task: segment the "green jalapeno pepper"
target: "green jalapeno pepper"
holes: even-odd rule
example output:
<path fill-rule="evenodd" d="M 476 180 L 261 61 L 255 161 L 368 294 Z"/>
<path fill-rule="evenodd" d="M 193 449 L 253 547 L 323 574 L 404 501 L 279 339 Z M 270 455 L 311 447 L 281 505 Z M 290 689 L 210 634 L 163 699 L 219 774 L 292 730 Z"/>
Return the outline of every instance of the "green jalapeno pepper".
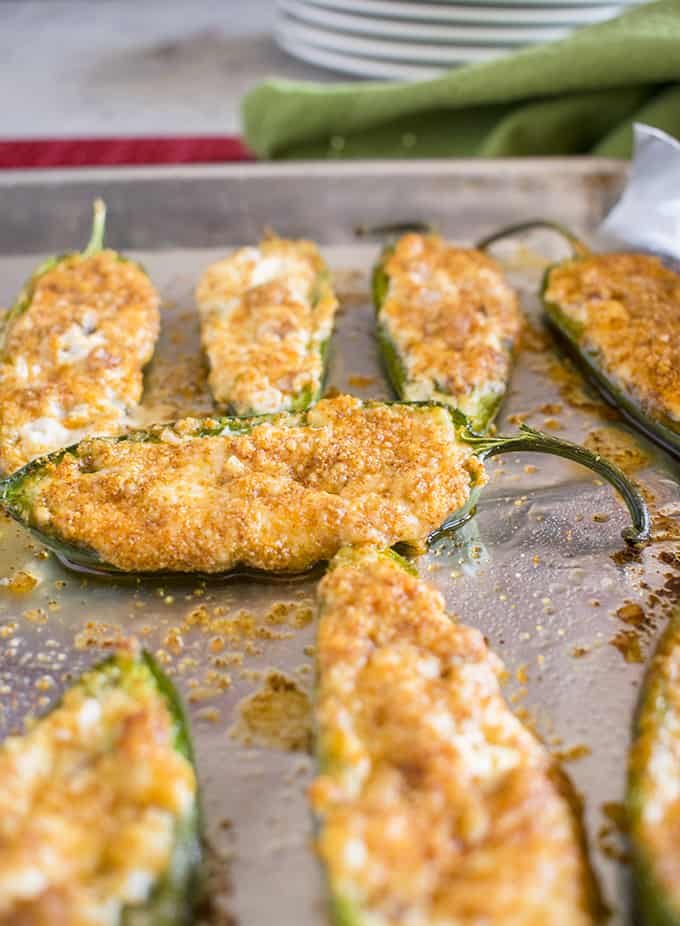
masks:
<path fill-rule="evenodd" d="M 318 850 L 326 872 L 334 920 L 340 926 L 366 926 L 370 923 L 497 923 L 515 920 L 519 910 L 527 922 L 571 926 L 591 926 L 600 918 L 601 902 L 587 854 L 581 819 L 571 787 L 544 746 L 515 717 L 502 696 L 499 682 L 502 666 L 477 630 L 450 619 L 440 593 L 419 578 L 411 566 L 391 551 L 357 547 L 339 551 L 318 588 L 316 739 L 319 774 L 309 793 L 319 825 Z"/>
<path fill-rule="evenodd" d="M 30 308 L 37 281 L 62 261 L 79 257 L 83 259 L 93 256 L 103 250 L 106 220 L 106 207 L 103 201 L 98 198 L 93 205 L 93 222 L 89 241 L 82 252 L 71 252 L 60 255 L 51 256 L 38 266 L 20 292 L 15 301 L 3 320 L 1 339 L 1 343 L 3 347 L 14 322 Z"/>
<path fill-rule="evenodd" d="M 514 347 L 521 327 L 521 313 L 517 296 L 504 278 L 498 265 L 478 250 L 455 247 L 434 233 L 418 233 L 411 231 L 386 247 L 373 271 L 373 298 L 376 314 L 376 333 L 383 364 L 392 386 L 399 398 L 410 401 L 437 401 L 445 403 L 465 414 L 474 430 L 484 432 L 494 418 L 507 389 Z"/>
<path fill-rule="evenodd" d="M 337 303 L 326 265 L 314 243 L 268 237 L 256 247 L 244 247 L 206 268 L 196 288 L 196 299 L 201 319 L 201 337 L 210 364 L 209 384 L 217 405 L 233 414 L 245 416 L 286 411 L 303 411 L 321 396 L 326 374 L 328 349 Z"/>
<path fill-rule="evenodd" d="M 594 254 L 573 234 L 557 223 L 536 219 L 504 229 L 482 240 L 478 247 L 487 249 L 500 239 L 537 228 L 554 229 L 571 245 L 572 257 L 547 267 L 540 292 L 547 322 L 576 364 L 609 404 L 636 428 L 676 456 L 680 456 L 680 372 L 676 361 L 680 339 L 680 276 L 650 255 L 624 253 Z"/>
<path fill-rule="evenodd" d="M 647 673 L 636 719 L 634 740 L 629 761 L 627 804 L 633 859 L 636 897 L 645 926 L 678 926 L 680 922 L 680 844 L 677 824 L 680 765 L 679 729 L 680 717 L 680 608 L 676 608 L 660 641 Z"/>
<path fill-rule="evenodd" d="M 151 926 L 189 926 L 200 894 L 201 849 L 199 796 L 188 724 L 177 692 L 149 654 L 122 647 L 115 655 L 90 669 L 65 694 L 59 704 L 21 736 L 11 737 L 0 746 L 1 786 L 16 796 L 11 806 L 6 805 L 0 877 L 2 892 L 0 919 L 25 922 L 82 922 L 91 919 L 112 924 L 147 924 Z"/>
<path fill-rule="evenodd" d="M 0 501 L 8 514 L 29 528 L 48 547 L 76 567 L 138 574 L 184 572 L 219 574 L 242 568 L 277 574 L 299 574 L 330 558 L 345 544 L 380 540 L 386 547 L 401 543 L 417 549 L 465 523 L 472 515 L 485 479 L 484 461 L 499 453 L 525 451 L 552 454 L 574 460 L 604 477 L 622 494 L 634 524 L 623 535 L 632 543 L 647 539 L 649 528 L 648 510 L 636 489 L 619 469 L 586 449 L 524 427 L 516 435 L 488 437 L 472 433 L 462 413 L 437 403 L 364 403 L 348 395 L 323 400 L 307 412 L 245 418 L 192 419 L 114 438 L 95 438 L 34 461 L 0 483 Z"/>
<path fill-rule="evenodd" d="M 0 339 L 0 471 L 11 472 L 35 457 L 96 433 L 116 433 L 129 423 L 129 412 L 140 402 L 143 386 L 143 368 L 152 356 L 159 329 L 159 296 L 142 267 L 103 247 L 106 208 L 101 200 L 96 201 L 91 239 L 84 251 L 49 258 L 34 272 L 5 318 Z"/>

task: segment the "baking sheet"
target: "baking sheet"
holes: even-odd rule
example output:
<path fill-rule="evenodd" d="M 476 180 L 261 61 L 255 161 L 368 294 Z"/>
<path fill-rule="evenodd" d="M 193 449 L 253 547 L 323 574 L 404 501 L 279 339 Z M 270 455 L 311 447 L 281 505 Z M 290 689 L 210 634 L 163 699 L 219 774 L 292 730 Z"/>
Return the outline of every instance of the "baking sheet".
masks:
<path fill-rule="evenodd" d="M 629 887 L 624 844 L 617 826 L 631 719 L 647 653 L 679 588 L 680 488 L 677 469 L 667 456 L 615 420 L 548 349 L 539 327 L 535 290 L 552 240 L 545 238 L 507 251 L 508 269 L 532 321 L 498 426 L 508 432 L 521 419 L 570 439 L 590 442 L 633 471 L 652 503 L 656 540 L 638 556 L 630 555 L 619 536 L 628 516 L 609 488 L 578 466 L 546 456 L 512 455 L 494 461 L 478 515 L 455 540 L 444 541 L 417 562 L 422 575 L 441 588 L 452 611 L 483 631 L 508 668 L 507 697 L 566 762 L 565 767 L 582 794 L 593 859 L 616 924 L 629 923 Z M 189 702 L 205 804 L 215 903 L 212 921 L 257 926 L 275 923 L 320 926 L 327 922 L 323 885 L 312 847 L 313 830 L 304 795 L 314 767 L 308 752 L 314 633 L 311 611 L 316 578 L 292 582 L 105 581 L 68 572 L 12 522 L 0 523 L 0 730 L 18 730 L 26 713 L 46 710 L 66 684 L 121 636 L 136 634 L 165 664 Z M 622 185 L 623 170 L 616 162 L 556 161 L 495 163 L 330 165 L 9 175 L 0 181 L 3 215 L 0 236 L 0 304 L 8 304 L 42 255 L 84 241 L 91 198 L 99 192 L 110 202 L 112 246 L 129 248 L 144 263 L 165 299 L 162 337 L 148 377 L 142 420 L 210 411 L 191 292 L 199 272 L 229 246 L 248 243 L 270 225 L 282 234 L 303 234 L 321 241 L 342 299 L 328 386 L 366 397 L 387 397 L 373 341 L 367 275 L 379 242 L 355 242 L 353 225 L 432 217 L 450 237 L 466 242 L 508 220 L 549 213 L 586 233 L 594 228 Z"/>

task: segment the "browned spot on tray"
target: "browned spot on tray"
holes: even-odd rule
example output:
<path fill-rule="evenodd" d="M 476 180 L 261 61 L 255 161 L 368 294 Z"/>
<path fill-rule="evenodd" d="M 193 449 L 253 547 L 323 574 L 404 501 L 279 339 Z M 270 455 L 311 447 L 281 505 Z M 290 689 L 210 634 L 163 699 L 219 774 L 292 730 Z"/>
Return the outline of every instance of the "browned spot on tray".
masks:
<path fill-rule="evenodd" d="M 618 831 L 625 833 L 628 831 L 628 823 L 626 811 L 624 804 L 620 802 L 605 802 L 602 806 L 603 815 L 615 826 Z"/>
<path fill-rule="evenodd" d="M 573 658 L 581 658 L 587 655 L 591 652 L 591 648 L 587 646 L 576 646 L 572 648 L 571 654 Z"/>
<path fill-rule="evenodd" d="M 47 612 L 42 608 L 35 608 L 33 609 L 29 609 L 23 612 L 23 617 L 32 624 L 43 624 L 47 622 L 48 618 Z"/>
<path fill-rule="evenodd" d="M 680 571 L 680 553 L 672 551 L 660 551 L 658 555 L 659 561 L 670 566 L 676 570 Z"/>
<path fill-rule="evenodd" d="M 184 644 L 183 638 L 178 627 L 172 627 L 167 633 L 163 641 L 163 645 L 173 653 L 178 654 L 182 651 Z"/>
<path fill-rule="evenodd" d="M 307 626 L 313 619 L 313 610 L 308 601 L 301 602 L 275 602 L 270 608 L 265 617 L 265 623 L 273 625 L 280 625 L 284 624 L 297 629 Z"/>
<path fill-rule="evenodd" d="M 611 559 L 616 565 L 623 566 L 633 563 L 637 563 L 641 562 L 641 548 L 629 546 L 625 546 L 611 554 Z"/>
<path fill-rule="evenodd" d="M 639 634 L 631 630 L 620 630 L 614 637 L 610 639 L 609 643 L 620 652 L 624 659 L 628 663 L 641 663 L 645 660 L 642 652 L 641 641 Z"/>
<path fill-rule="evenodd" d="M 652 527 L 653 539 L 655 542 L 675 540 L 680 540 L 680 522 L 678 519 L 656 511 L 652 511 Z M 651 504 L 649 499 L 645 493 L 643 493 L 649 504 Z"/>
<path fill-rule="evenodd" d="M 237 719 L 229 734 L 246 745 L 258 745 L 286 751 L 308 751 L 311 745 L 311 705 L 309 697 L 299 686 L 295 680 L 279 671 L 272 670 L 267 675 L 261 688 L 253 694 L 242 700 L 238 708 Z"/>
<path fill-rule="evenodd" d="M 548 360 L 546 371 L 549 377 L 557 386 L 561 396 L 570 406 L 594 413 L 605 419 L 618 419 L 618 413 L 602 402 L 589 391 L 582 377 L 569 361 L 562 361 L 552 355 Z"/>
<path fill-rule="evenodd" d="M 122 646 L 125 639 L 121 628 L 116 626 L 93 620 L 88 620 L 74 638 L 74 645 L 76 649 L 81 650 L 95 647 L 107 649 Z"/>
<path fill-rule="evenodd" d="M 520 350 L 535 353 L 541 353 L 547 350 L 549 343 L 545 330 L 537 326 L 532 325 L 526 318 L 520 333 Z"/>
<path fill-rule="evenodd" d="M 0 586 L 7 588 L 8 590 L 17 594 L 25 594 L 31 591 L 37 586 L 39 579 L 30 573 L 24 570 L 18 570 L 11 578 L 0 580 Z"/>
<path fill-rule="evenodd" d="M 649 462 L 649 457 L 640 446 L 633 435 L 616 427 L 607 426 L 591 429 L 584 442 L 584 446 L 593 452 L 599 454 L 614 463 L 626 473 L 631 473 L 646 466 Z"/>
<path fill-rule="evenodd" d="M 549 416 L 556 416 L 562 413 L 563 409 L 562 405 L 558 403 L 545 403 L 539 407 L 538 411 L 542 413 Z"/>
<path fill-rule="evenodd" d="M 374 376 L 357 374 L 353 374 L 348 377 L 348 384 L 353 387 L 360 388 L 366 388 L 372 385 L 376 382 L 376 378 Z"/>
<path fill-rule="evenodd" d="M 591 755 L 592 750 L 586 744 L 578 744 L 568 748 L 554 752 L 554 755 L 557 760 L 561 762 L 574 762 Z"/>
<path fill-rule="evenodd" d="M 616 616 L 625 623 L 629 624 L 635 627 L 642 628 L 650 626 L 650 622 L 646 617 L 644 609 L 639 604 L 631 602 L 627 602 L 616 611 Z"/>
<path fill-rule="evenodd" d="M 628 828 L 628 824 L 625 806 L 619 802 L 604 802 L 601 807 L 602 813 L 606 821 L 599 827 L 597 835 L 598 846 L 604 855 L 614 860 L 625 864 L 631 860 L 625 844 L 625 838 Z"/>

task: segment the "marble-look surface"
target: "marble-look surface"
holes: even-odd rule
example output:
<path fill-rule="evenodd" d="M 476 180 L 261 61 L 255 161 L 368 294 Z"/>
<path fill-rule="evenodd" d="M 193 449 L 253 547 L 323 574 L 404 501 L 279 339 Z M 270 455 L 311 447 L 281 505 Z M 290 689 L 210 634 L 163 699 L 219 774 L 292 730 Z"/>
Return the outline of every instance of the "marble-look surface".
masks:
<path fill-rule="evenodd" d="M 0 0 L 0 138 L 175 134 L 230 134 L 239 132 L 239 102 L 245 92 L 262 78 L 273 75 L 293 79 L 333 80 L 329 73 L 294 60 L 276 47 L 271 36 L 275 12 L 275 0 L 44 0 Z"/>

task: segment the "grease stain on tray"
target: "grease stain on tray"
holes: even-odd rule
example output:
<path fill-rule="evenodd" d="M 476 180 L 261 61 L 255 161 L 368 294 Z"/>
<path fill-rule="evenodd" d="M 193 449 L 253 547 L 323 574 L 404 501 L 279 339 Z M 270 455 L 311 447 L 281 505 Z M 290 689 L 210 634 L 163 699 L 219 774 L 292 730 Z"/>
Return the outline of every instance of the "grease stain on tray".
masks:
<path fill-rule="evenodd" d="M 244 746 L 261 746 L 289 752 L 307 752 L 311 749 L 312 729 L 311 704 L 309 696 L 293 678 L 277 670 L 269 670 L 260 689 L 243 699 L 237 707 L 236 721 L 229 732 L 231 737 L 239 740 Z"/>
<path fill-rule="evenodd" d="M 586 448 L 610 460 L 626 473 L 633 473 L 649 464 L 650 459 L 633 435 L 620 429 L 609 426 L 605 426 L 591 429 L 583 443 Z"/>

